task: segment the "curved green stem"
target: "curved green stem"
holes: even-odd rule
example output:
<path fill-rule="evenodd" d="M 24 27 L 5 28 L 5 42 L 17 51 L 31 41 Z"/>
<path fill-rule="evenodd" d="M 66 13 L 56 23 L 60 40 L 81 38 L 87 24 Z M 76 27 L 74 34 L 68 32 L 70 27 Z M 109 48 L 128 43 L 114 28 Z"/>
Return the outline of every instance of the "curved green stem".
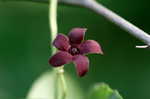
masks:
<path fill-rule="evenodd" d="M 60 70 L 59 70 L 61 74 L 60 73 L 60 78 L 63 91 L 62 95 L 62 99 L 65 99 L 66 97 L 67 88 L 64 75 L 64 70 L 62 65 L 62 69 L 61 67 Z"/>
<path fill-rule="evenodd" d="M 51 38 L 50 36 L 51 40 L 51 44 L 52 44 L 52 43 L 54 40 L 56 38 L 58 29 L 57 28 L 57 7 L 58 3 L 57 0 L 49 0 L 50 4 L 49 5 L 49 22 L 50 28 L 51 34 L 50 32 Z M 56 53 L 56 48 L 52 46 L 51 46 L 52 48 L 52 54 Z"/>
<path fill-rule="evenodd" d="M 57 35 L 58 30 L 57 27 L 58 29 L 57 24 L 57 11 L 58 1 L 56 0 L 49 0 L 49 21 L 51 33 L 51 38 L 50 36 L 51 40 L 51 46 L 52 44 L 52 43 L 56 37 Z M 56 96 L 55 94 L 55 99 L 56 99 L 58 98 L 60 94 L 58 92 L 59 88 L 58 90 L 58 84 L 59 84 L 58 82 L 59 80 L 62 87 L 62 94 L 61 99 L 65 99 L 66 97 L 66 89 L 67 89 L 65 80 L 64 75 L 64 71 L 63 67 L 65 66 L 61 66 L 61 67 L 56 68 L 57 76 L 55 77 L 57 77 L 55 81 L 56 81 L 56 88 L 55 92 Z M 51 49 L 52 47 L 52 54 L 56 53 L 57 52 L 56 48 L 52 46 Z"/>
<path fill-rule="evenodd" d="M 55 89 L 56 87 L 55 92 L 55 99 L 61 99 L 59 98 L 64 99 L 66 99 L 67 89 L 66 83 L 64 75 L 64 71 L 63 67 L 65 66 L 61 66 L 61 67 L 55 69 L 56 71 L 56 75 L 57 73 L 56 78 L 57 76 L 56 80 L 56 84 Z M 60 88 L 61 88 L 61 89 L 60 90 Z M 60 94 L 60 92 L 61 92 L 61 93 Z"/>

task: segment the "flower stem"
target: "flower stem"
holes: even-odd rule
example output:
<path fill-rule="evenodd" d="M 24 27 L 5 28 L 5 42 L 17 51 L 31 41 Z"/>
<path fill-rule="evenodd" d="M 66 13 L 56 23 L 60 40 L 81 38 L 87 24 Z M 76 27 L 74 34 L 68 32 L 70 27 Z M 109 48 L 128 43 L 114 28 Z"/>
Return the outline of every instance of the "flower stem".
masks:
<path fill-rule="evenodd" d="M 51 45 L 54 40 L 56 38 L 58 29 L 57 24 L 57 12 L 58 0 L 49 0 L 49 23 L 51 32 L 50 36 L 51 35 L 50 39 L 51 37 Z M 55 81 L 56 81 L 56 86 L 55 95 L 55 99 L 59 99 L 58 98 L 60 94 L 58 92 L 58 85 L 59 87 L 58 83 L 59 85 L 58 81 L 60 81 L 60 83 L 62 87 L 61 86 L 62 90 L 62 94 L 61 99 L 65 99 L 66 97 L 66 89 L 67 89 L 64 75 L 64 71 L 63 67 L 65 66 L 60 66 L 62 67 L 59 67 L 55 69 L 57 73 L 57 74 L 56 78 L 57 77 Z M 52 54 L 56 53 L 57 51 L 55 47 L 51 46 L 52 50 Z"/>
<path fill-rule="evenodd" d="M 61 67 L 57 69 L 59 69 L 58 72 L 59 70 L 58 74 L 60 77 L 60 81 L 62 90 L 62 94 L 61 99 L 65 99 L 66 98 L 66 94 L 67 88 L 64 75 L 64 69 L 63 68 L 64 66 Z"/>
<path fill-rule="evenodd" d="M 56 38 L 58 29 L 57 28 L 57 3 L 58 5 L 57 0 L 49 0 L 49 22 L 51 34 L 50 35 L 51 41 L 51 45 L 55 38 Z M 56 51 L 57 51 L 55 47 L 51 46 L 52 48 L 52 54 L 56 53 Z"/>

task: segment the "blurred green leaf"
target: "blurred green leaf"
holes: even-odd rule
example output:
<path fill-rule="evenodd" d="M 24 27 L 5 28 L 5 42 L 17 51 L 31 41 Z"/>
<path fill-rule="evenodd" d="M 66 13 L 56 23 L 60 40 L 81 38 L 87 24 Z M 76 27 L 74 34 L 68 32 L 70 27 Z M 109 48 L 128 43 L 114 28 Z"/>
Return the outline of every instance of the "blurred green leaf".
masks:
<path fill-rule="evenodd" d="M 115 90 L 111 89 L 108 85 L 104 83 L 102 83 L 95 85 L 94 88 L 93 87 L 90 91 L 90 94 L 88 98 L 89 99 L 123 99 L 121 95 L 119 94 L 117 90 Z"/>
<path fill-rule="evenodd" d="M 56 83 L 56 81 L 55 83 L 56 77 L 57 77 L 55 72 L 47 72 L 45 73 L 35 81 L 30 90 L 27 96 L 27 99 L 55 99 Z M 82 91 L 75 81 L 72 79 L 71 78 L 71 77 L 65 74 L 65 77 L 67 85 L 67 94 L 66 99 L 83 99 L 83 95 Z M 61 90 L 61 88 L 62 87 L 57 87 L 60 88 L 60 89 L 58 89 L 59 93 Z M 60 98 L 59 96 L 58 99 Z"/>
<path fill-rule="evenodd" d="M 117 90 L 114 90 L 109 99 L 124 99 L 122 97 Z"/>

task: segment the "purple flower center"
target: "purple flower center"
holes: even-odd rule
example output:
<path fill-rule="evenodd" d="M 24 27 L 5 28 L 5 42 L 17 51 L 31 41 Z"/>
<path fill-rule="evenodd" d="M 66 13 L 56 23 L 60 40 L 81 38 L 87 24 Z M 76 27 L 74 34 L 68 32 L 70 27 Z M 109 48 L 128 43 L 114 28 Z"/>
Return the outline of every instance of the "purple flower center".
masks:
<path fill-rule="evenodd" d="M 75 55 L 80 54 L 80 50 L 78 48 L 72 47 L 69 49 L 69 53 L 72 55 Z"/>

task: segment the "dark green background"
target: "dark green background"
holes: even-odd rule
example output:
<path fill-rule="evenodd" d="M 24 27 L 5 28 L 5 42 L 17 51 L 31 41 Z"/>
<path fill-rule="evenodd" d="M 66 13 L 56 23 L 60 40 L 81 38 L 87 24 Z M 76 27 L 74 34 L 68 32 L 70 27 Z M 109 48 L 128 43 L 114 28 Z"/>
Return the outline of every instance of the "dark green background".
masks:
<path fill-rule="evenodd" d="M 69 72 L 72 77 L 79 81 L 86 94 L 88 88 L 94 84 L 98 82 L 105 82 L 109 84 L 113 89 L 118 89 L 124 98 L 125 99 L 150 99 L 150 60 L 150 51 L 143 49 L 135 49 L 135 45 L 142 44 L 142 43 L 127 33 L 97 14 L 88 10 L 88 9 L 69 6 L 61 5 L 58 10 L 58 18 L 59 32 L 67 34 L 71 28 L 76 27 L 84 27 L 88 28 L 86 35 L 86 39 L 93 39 L 98 41 L 101 45 L 103 49 L 105 54 L 104 56 L 98 55 L 89 55 L 90 61 L 90 69 L 89 74 L 82 78 L 76 76 L 75 70 L 73 65 L 68 65 L 65 67 L 67 72 Z M 50 55 L 49 36 L 48 13 L 48 6 L 49 5 L 45 4 L 26 2 L 0 2 L 0 99 L 21 99 L 25 97 L 30 87 L 34 80 L 44 72 L 52 68 L 48 64 L 48 59 Z M 128 20 L 141 28 L 147 32 L 150 32 L 150 15 L 149 13 L 150 7 L 149 5 L 150 1 L 146 0 L 100 0 L 103 4 Z"/>

